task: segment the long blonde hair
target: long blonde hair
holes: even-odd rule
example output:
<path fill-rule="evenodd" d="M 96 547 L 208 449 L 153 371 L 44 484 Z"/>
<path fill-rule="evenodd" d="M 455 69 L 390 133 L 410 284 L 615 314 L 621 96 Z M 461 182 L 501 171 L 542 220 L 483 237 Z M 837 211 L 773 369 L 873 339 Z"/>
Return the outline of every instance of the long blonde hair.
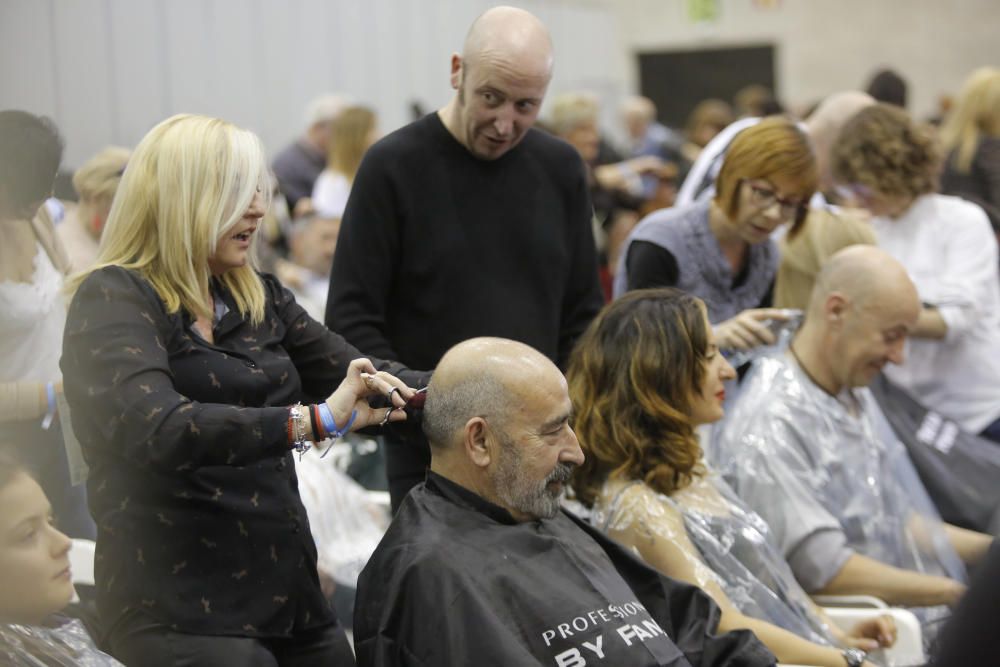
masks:
<path fill-rule="evenodd" d="M 960 96 L 942 126 L 940 136 L 946 154 L 956 153 L 951 159 L 954 166 L 959 172 L 966 173 L 970 171 L 978 144 L 984 136 L 1000 137 L 1000 69 L 993 67 L 983 67 L 974 71 L 964 83 Z"/>
<path fill-rule="evenodd" d="M 72 294 L 90 272 L 112 265 L 134 270 L 151 283 L 171 314 L 182 308 L 193 315 L 211 317 L 209 259 L 215 252 L 218 240 L 243 217 L 258 191 L 268 205 L 270 196 L 265 153 L 257 135 L 219 119 L 193 115 L 176 115 L 156 125 L 140 142 L 129 161 L 112 205 L 94 267 L 69 279 L 67 289 Z M 256 272 L 256 257 L 252 251 L 247 265 L 227 271 L 220 279 L 231 292 L 240 311 L 255 323 L 263 321 L 265 298 L 264 288 Z"/>

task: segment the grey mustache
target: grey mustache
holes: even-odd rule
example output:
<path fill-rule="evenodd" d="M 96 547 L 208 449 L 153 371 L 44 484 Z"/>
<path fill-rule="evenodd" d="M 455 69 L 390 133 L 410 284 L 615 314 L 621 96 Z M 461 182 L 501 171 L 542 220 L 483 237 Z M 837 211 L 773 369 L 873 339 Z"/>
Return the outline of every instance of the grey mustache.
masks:
<path fill-rule="evenodd" d="M 559 463 L 547 477 L 545 481 L 546 485 L 553 482 L 564 483 L 568 482 L 571 479 L 575 466 L 574 464 L 564 463 Z"/>

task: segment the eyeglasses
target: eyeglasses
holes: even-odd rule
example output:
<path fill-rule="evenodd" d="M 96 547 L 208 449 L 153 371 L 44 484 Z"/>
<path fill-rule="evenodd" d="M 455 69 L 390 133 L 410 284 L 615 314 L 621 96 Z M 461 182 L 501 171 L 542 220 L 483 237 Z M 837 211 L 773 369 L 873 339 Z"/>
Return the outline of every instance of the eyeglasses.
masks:
<path fill-rule="evenodd" d="M 796 218 L 805 203 L 806 202 L 779 197 L 775 191 L 765 187 L 749 182 L 744 182 L 750 187 L 750 199 L 753 205 L 762 210 L 767 209 L 776 204 L 780 206 L 780 213 L 783 218 L 787 219 Z"/>

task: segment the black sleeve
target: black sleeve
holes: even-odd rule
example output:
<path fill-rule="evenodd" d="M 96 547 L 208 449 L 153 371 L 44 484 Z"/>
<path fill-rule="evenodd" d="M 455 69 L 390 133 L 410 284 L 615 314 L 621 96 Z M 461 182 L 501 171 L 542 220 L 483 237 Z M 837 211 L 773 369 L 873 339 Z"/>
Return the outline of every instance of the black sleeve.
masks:
<path fill-rule="evenodd" d="M 116 266 L 92 273 L 78 289 L 68 313 L 61 364 L 67 401 L 70 405 L 73 424 L 85 452 L 111 448 L 117 456 L 172 472 L 179 466 L 245 465 L 270 455 L 279 455 L 288 449 L 286 430 L 288 411 L 286 407 L 247 408 L 231 405 L 191 401 L 175 389 L 165 343 L 170 323 L 153 289 L 135 274 Z M 217 443 L 231 443 L 234 453 Z"/>
<path fill-rule="evenodd" d="M 343 338 L 312 318 L 295 300 L 293 295 L 274 276 L 264 275 L 263 279 L 275 306 L 275 310 L 285 326 L 286 332 L 282 345 L 291 358 L 300 376 L 304 392 L 318 401 L 327 398 L 345 377 L 348 365 L 355 359 L 364 357 L 369 359 L 377 370 L 385 371 L 399 378 L 409 386 L 416 388 L 425 386 L 430 376 L 429 372 L 414 371 L 399 363 L 385 360 L 363 353 L 349 343 Z"/>
<path fill-rule="evenodd" d="M 593 212 L 583 164 L 577 159 L 579 167 L 575 185 L 569 223 L 575 232 L 575 241 L 571 271 L 563 301 L 559 336 L 557 365 L 565 369 L 576 341 L 604 305 L 604 296 L 600 283 L 596 249 L 592 229 Z"/>
<path fill-rule="evenodd" d="M 626 260 L 627 272 L 627 290 L 657 287 L 675 287 L 679 279 L 679 267 L 676 259 L 670 251 L 655 243 L 643 241 L 635 241 L 630 244 Z"/>
<path fill-rule="evenodd" d="M 387 157 L 375 147 L 364 158 L 354 181 L 342 220 L 331 273 L 325 319 L 327 327 L 340 333 L 349 342 L 366 353 L 385 359 L 397 359 L 398 355 L 386 338 L 387 303 L 400 252 L 398 236 L 399 217 L 392 180 L 385 166 Z"/>

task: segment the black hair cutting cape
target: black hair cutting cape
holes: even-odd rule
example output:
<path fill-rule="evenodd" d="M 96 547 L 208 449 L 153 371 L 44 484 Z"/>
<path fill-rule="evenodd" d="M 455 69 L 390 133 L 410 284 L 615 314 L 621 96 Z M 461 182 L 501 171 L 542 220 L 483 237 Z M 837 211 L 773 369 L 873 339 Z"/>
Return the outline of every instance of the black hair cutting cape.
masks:
<path fill-rule="evenodd" d="M 715 636 L 720 610 L 700 589 L 663 577 L 621 546 L 566 511 L 551 519 L 518 523 L 506 511 L 442 477 L 429 472 L 428 480 L 410 491 L 392 525 L 359 578 L 353 631 L 359 667 L 413 666 L 417 667 L 554 665 L 558 667 L 677 667 L 774 665 L 775 657 L 747 630 Z"/>

